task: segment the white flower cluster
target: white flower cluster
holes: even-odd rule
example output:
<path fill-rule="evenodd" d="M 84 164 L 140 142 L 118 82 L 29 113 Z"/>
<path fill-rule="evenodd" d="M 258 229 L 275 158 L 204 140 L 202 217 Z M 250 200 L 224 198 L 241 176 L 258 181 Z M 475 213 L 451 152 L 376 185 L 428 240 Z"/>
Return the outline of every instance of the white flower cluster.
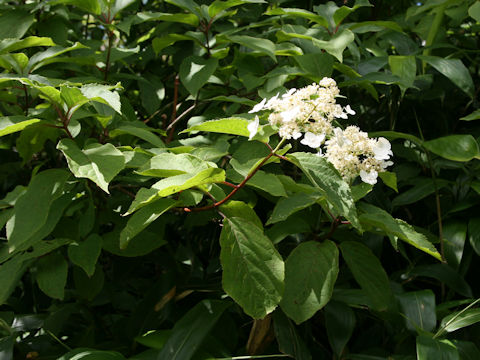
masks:
<path fill-rule="evenodd" d="M 348 104 L 345 108 L 335 102 L 340 92 L 335 81 L 330 78 L 323 78 L 319 84 L 313 84 L 301 89 L 291 89 L 285 94 L 281 96 L 277 95 L 268 100 L 264 99 L 248 113 L 255 113 L 266 110 L 270 111 L 268 118 L 270 125 L 277 127 L 279 135 L 286 139 L 298 139 L 303 136 L 301 143 L 318 150 L 319 156 L 323 156 L 334 165 L 346 181 L 350 182 L 359 175 L 364 183 L 375 184 L 377 180 L 378 172 L 381 172 L 394 163 L 388 160 L 392 154 L 390 143 L 385 138 L 371 139 L 356 126 L 350 126 L 343 130 L 332 125 L 333 120 L 337 118 L 347 119 L 349 115 L 356 115 Z M 259 117 L 258 116 L 247 126 L 252 140 L 259 128 Z M 325 141 L 325 155 L 322 154 L 322 146 Z"/>
<path fill-rule="evenodd" d="M 378 172 L 384 172 L 388 166 L 393 165 L 393 162 L 389 161 L 390 156 L 393 155 L 389 141 L 382 137 L 377 139 L 369 138 L 367 133 L 363 132 L 356 126 L 349 126 L 344 130 L 337 128 L 334 129 L 334 135 L 329 138 L 326 142 L 325 158 L 332 163 L 346 181 L 350 182 L 359 175 L 364 183 L 375 184 L 377 181 Z M 321 155 L 321 148 L 319 152 Z"/>

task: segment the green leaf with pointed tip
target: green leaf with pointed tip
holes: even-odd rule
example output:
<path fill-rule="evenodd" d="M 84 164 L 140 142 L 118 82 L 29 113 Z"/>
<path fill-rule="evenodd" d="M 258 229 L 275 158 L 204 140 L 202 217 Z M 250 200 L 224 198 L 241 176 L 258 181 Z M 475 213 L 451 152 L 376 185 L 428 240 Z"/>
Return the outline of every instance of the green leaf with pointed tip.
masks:
<path fill-rule="evenodd" d="M 15 9 L 15 6 L 10 6 L 11 11 L 3 11 L 0 17 L 0 39 L 11 38 L 19 39 L 23 37 L 30 27 L 34 22 L 34 15 L 28 11 L 24 10 L 19 6 L 20 9 Z"/>
<path fill-rule="evenodd" d="M 348 219 L 355 228 L 361 230 L 361 225 L 358 219 L 354 201 L 349 187 L 342 178 L 336 169 L 324 158 L 312 153 L 300 153 L 287 154 L 287 159 L 299 167 L 311 182 L 315 186 L 324 194 L 326 199 L 338 213 Z"/>
<path fill-rule="evenodd" d="M 39 46 L 55 46 L 55 44 L 50 37 L 44 37 L 30 36 L 20 40 L 9 38 L 0 40 L 0 54 L 16 51 L 27 48 Z"/>
<path fill-rule="evenodd" d="M 197 351 L 204 340 L 214 326 L 220 318 L 224 311 L 230 306 L 230 302 L 217 300 L 203 300 L 191 309 L 179 320 L 175 324 L 172 330 L 172 333 L 159 354 L 156 358 L 158 360 L 190 360 Z"/>
<path fill-rule="evenodd" d="M 221 12 L 227 9 L 241 5 L 266 3 L 266 1 L 262 0 L 229 0 L 223 1 L 219 0 L 215 0 L 213 3 L 208 6 L 208 13 L 211 18 L 215 17 Z"/>
<path fill-rule="evenodd" d="M 81 242 L 75 243 L 70 244 L 68 248 L 68 254 L 69 258 L 73 263 L 82 268 L 89 277 L 93 275 L 95 271 L 95 267 L 99 256 L 101 252 L 102 244 L 102 238 L 96 234 L 91 234 L 88 238 Z"/>
<path fill-rule="evenodd" d="M 276 34 L 280 41 L 285 41 L 293 38 L 297 38 L 309 40 L 318 48 L 324 50 L 335 57 L 341 62 L 343 61 L 343 53 L 347 46 L 354 41 L 354 33 L 348 29 L 344 29 L 334 34 L 330 40 L 320 40 L 310 35 L 298 33 L 295 31 L 303 31 L 307 33 L 306 29 L 300 26 L 296 26 L 286 25 Z"/>
<path fill-rule="evenodd" d="M 182 41 L 189 40 L 195 41 L 196 40 L 192 37 L 186 35 L 180 34 L 169 34 L 161 37 L 157 37 L 152 40 L 152 45 L 154 52 L 155 52 L 157 56 L 159 52 L 165 48 L 171 45 L 172 45 L 178 41 Z M 182 14 L 182 16 L 185 15 L 189 15 L 187 14 Z M 194 18 L 198 21 L 197 17 Z"/>
<path fill-rule="evenodd" d="M 56 299 L 62 300 L 64 296 L 64 289 L 66 284 L 68 272 L 68 264 L 64 257 L 59 252 L 54 252 L 40 258 L 37 263 L 38 269 L 36 279 L 40 289 L 47 295 Z"/>
<path fill-rule="evenodd" d="M 275 337 L 278 342 L 279 349 L 282 353 L 290 355 L 293 358 L 297 360 L 311 360 L 312 358 L 308 348 L 303 340 L 298 333 L 296 327 L 287 317 L 282 311 L 278 310 L 273 313 L 273 324 L 275 333 Z"/>
<path fill-rule="evenodd" d="M 448 78 L 456 85 L 468 95 L 472 98 L 474 97 L 475 87 L 471 76 L 469 71 L 460 59 L 447 59 L 435 56 L 417 56 L 420 60 L 424 61 L 433 67 L 442 74 Z"/>
<path fill-rule="evenodd" d="M 321 194 L 314 194 L 298 193 L 285 198 L 281 198 L 277 203 L 274 208 L 272 214 L 266 224 L 268 225 L 282 221 L 286 220 L 292 214 L 299 211 L 311 206 L 323 197 Z"/>
<path fill-rule="evenodd" d="M 245 313 L 256 319 L 261 319 L 274 310 L 281 300 L 284 288 L 284 263 L 281 256 L 272 243 L 254 223 L 246 219 L 234 217 L 225 217 L 220 238 L 221 251 L 220 255 L 223 271 L 223 277 L 222 281 L 225 292 L 235 300 L 243 309 Z"/>
<path fill-rule="evenodd" d="M 140 122 L 136 123 L 120 123 L 116 128 L 109 132 L 109 136 L 113 138 L 118 136 L 127 134 L 134 136 L 143 140 L 159 148 L 164 148 L 165 146 L 164 142 L 152 131 L 155 130 Z"/>
<path fill-rule="evenodd" d="M 385 185 L 386 185 L 398 193 L 397 182 L 397 178 L 396 174 L 392 172 L 385 171 L 383 172 L 378 173 L 378 175 Z"/>
<path fill-rule="evenodd" d="M 379 260 L 371 251 L 369 248 L 359 242 L 353 241 L 343 241 L 340 245 L 343 257 L 355 279 L 360 285 L 374 305 L 374 309 L 380 311 L 385 311 L 392 308 L 395 303 L 388 277 Z"/>
<path fill-rule="evenodd" d="M 440 340 L 429 337 L 425 335 L 419 335 L 416 340 L 416 344 L 417 360 L 460 360 L 458 352 L 455 346 L 448 340 Z"/>
<path fill-rule="evenodd" d="M 280 303 L 282 310 L 292 319 L 298 324 L 302 323 L 312 317 L 315 313 L 326 305 L 332 296 L 333 288 L 339 272 L 339 255 L 337 247 L 332 241 L 327 240 L 321 243 L 312 241 L 302 243 L 291 252 L 285 263 L 285 288 L 283 297 Z"/>
<path fill-rule="evenodd" d="M 381 229 L 387 234 L 396 236 L 402 240 L 434 257 L 439 260 L 441 260 L 441 255 L 433 245 L 427 239 L 424 235 L 417 232 L 409 225 L 402 220 L 393 218 L 389 213 L 373 205 L 365 203 L 361 203 L 357 206 L 363 213 L 359 216 L 360 220 L 365 227 L 371 227 Z"/>
<path fill-rule="evenodd" d="M 192 56 L 185 58 L 180 66 L 179 76 L 182 83 L 185 87 L 191 94 L 195 96 L 202 87 L 206 84 L 217 68 L 218 64 L 218 60 L 214 58 L 206 59 L 196 56 Z"/>
<path fill-rule="evenodd" d="M 177 205 L 177 201 L 167 198 L 163 199 L 160 199 L 143 207 L 138 211 L 133 214 L 120 234 L 120 248 L 125 249 L 133 238 L 153 222 L 164 213 L 176 205 Z"/>
<path fill-rule="evenodd" d="M 62 195 L 66 181 L 70 176 L 69 172 L 62 169 L 51 169 L 39 173 L 32 179 L 25 193 L 16 202 L 14 207 L 15 213 L 15 217 L 9 220 L 7 227 L 7 234 L 10 251 L 12 251 L 20 246 L 29 239 L 46 224 L 52 204 L 57 199 Z"/>
<path fill-rule="evenodd" d="M 469 309 L 460 311 L 452 313 L 442 319 L 440 327 L 447 332 L 452 332 L 460 329 L 474 324 L 480 321 L 480 308 L 471 308 Z"/>
<path fill-rule="evenodd" d="M 16 132 L 22 131 L 22 130 L 31 125 L 37 123 L 42 120 L 34 118 L 29 118 L 25 116 L 19 115 L 15 116 L 10 116 L 0 117 L 0 137 Z"/>
<path fill-rule="evenodd" d="M 54 4 L 64 4 L 77 6 L 79 8 L 88 12 L 96 15 L 100 15 L 101 11 L 100 2 L 99 0 L 54 0 L 49 3 Z"/>
<path fill-rule="evenodd" d="M 420 329 L 427 332 L 431 332 L 436 326 L 437 321 L 435 303 L 435 294 L 430 290 L 423 290 L 419 291 L 407 292 L 397 295 L 402 311 L 405 317 L 406 326 L 409 330 L 416 331 Z"/>
<path fill-rule="evenodd" d="M 220 208 L 221 211 L 225 216 L 230 218 L 235 217 L 242 218 L 252 222 L 261 229 L 263 229 L 263 225 L 260 219 L 253 208 L 247 204 L 241 201 L 229 201 L 226 203 L 221 205 Z"/>
<path fill-rule="evenodd" d="M 340 359 L 346 345 L 351 337 L 356 324 L 355 315 L 352 309 L 344 303 L 336 301 L 331 301 L 326 306 L 324 311 L 325 317 L 325 322 L 328 339 L 336 355 L 337 355 Z"/>
<path fill-rule="evenodd" d="M 120 97 L 118 92 L 112 90 L 119 87 L 118 84 L 113 86 L 109 85 L 93 84 L 82 85 L 81 90 L 82 94 L 89 99 L 103 103 L 109 106 L 113 109 L 118 113 L 121 114 L 121 106 Z"/>
<path fill-rule="evenodd" d="M 307 19 L 320 25 L 328 28 L 328 23 L 325 18 L 316 14 L 306 10 L 297 8 L 284 8 L 278 7 L 276 8 L 268 9 L 265 13 L 265 15 L 284 15 L 287 17 L 291 17 L 293 18 L 298 17 L 302 18 Z"/>
<path fill-rule="evenodd" d="M 125 167 L 125 159 L 123 153 L 115 148 L 112 144 L 107 143 L 102 145 L 97 143 L 93 143 L 89 145 L 82 151 L 72 139 L 63 139 L 57 144 L 57 149 L 61 150 L 66 157 L 69 168 L 77 178 L 87 178 L 93 181 L 103 190 L 108 193 L 108 185 L 113 178 Z"/>
<path fill-rule="evenodd" d="M 27 268 L 21 256 L 16 256 L 0 265 L 0 305 L 3 305 L 8 299 L 10 295 L 15 289 L 18 284 L 19 286 L 19 281 L 22 276 Z M 2 353 L 0 350 L 0 356 Z"/>
<path fill-rule="evenodd" d="M 58 57 L 63 54 L 75 50 L 89 48 L 77 42 L 73 45 L 69 47 L 65 48 L 59 46 L 55 46 L 51 47 L 44 51 L 35 53 L 30 59 L 26 68 L 26 72 L 29 73 L 33 72 L 41 67 L 50 63 L 49 60 Z"/>
<path fill-rule="evenodd" d="M 172 194 L 194 187 L 200 187 L 208 184 L 225 182 L 225 170 L 211 167 L 194 174 L 189 173 L 172 176 L 161 180 L 156 183 L 149 189 L 145 188 L 140 189 L 130 207 L 125 215 L 129 215 L 137 210 L 161 197 L 165 197 Z"/>
<path fill-rule="evenodd" d="M 480 119 L 480 109 L 476 110 L 470 114 L 461 118 L 460 119 L 460 120 L 467 121 L 477 120 Z"/>
<path fill-rule="evenodd" d="M 333 16 L 334 23 L 338 26 L 347 16 L 356 10 L 361 7 L 372 7 L 374 6 L 368 2 L 370 1 L 366 0 L 356 0 L 354 5 L 352 8 L 346 7 L 348 6 L 343 6 L 336 10 Z"/>
<path fill-rule="evenodd" d="M 472 135 L 452 135 L 448 136 L 442 137 L 433 140 L 427 141 L 423 144 L 426 149 L 444 158 L 455 161 L 469 161 L 475 158 L 480 158 L 480 152 L 478 143 Z"/>
<path fill-rule="evenodd" d="M 228 37 L 229 40 L 236 43 L 265 55 L 269 56 L 272 60 L 276 62 L 275 51 L 276 50 L 275 45 L 273 42 L 267 39 L 260 38 L 244 35 L 233 35 Z"/>
<path fill-rule="evenodd" d="M 472 297 L 472 290 L 469 285 L 459 273 L 447 264 L 443 264 L 437 263 L 438 264 L 415 266 L 408 275 L 415 276 L 422 276 L 435 279 L 442 283 L 446 284 L 448 287 L 464 297 Z"/>
<path fill-rule="evenodd" d="M 194 173 L 212 167 L 217 167 L 216 164 L 207 162 L 202 160 L 197 157 L 187 153 L 177 154 L 166 152 L 153 157 L 135 172 L 141 175 L 156 177 L 166 177 L 189 173 Z"/>
<path fill-rule="evenodd" d="M 208 132 L 221 133 L 249 137 L 250 133 L 247 127 L 250 122 L 249 120 L 243 118 L 231 117 L 232 118 L 227 118 L 209 121 L 207 121 L 197 125 L 195 125 L 182 131 L 180 134 L 188 132 L 197 131 L 203 131 Z"/>

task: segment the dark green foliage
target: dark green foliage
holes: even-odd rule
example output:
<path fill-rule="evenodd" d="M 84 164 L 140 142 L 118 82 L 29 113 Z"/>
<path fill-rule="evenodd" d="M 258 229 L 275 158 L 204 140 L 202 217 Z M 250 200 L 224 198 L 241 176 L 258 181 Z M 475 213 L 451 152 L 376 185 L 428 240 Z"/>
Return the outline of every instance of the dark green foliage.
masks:
<path fill-rule="evenodd" d="M 240 0 L 33 0 L 0 2 L 0 359 L 187 360 L 268 358 L 323 359 L 480 359 L 479 265 L 480 245 L 479 89 L 480 79 L 480 6 L 478 1 L 385 1 L 349 0 L 332 2 Z M 267 124 L 265 113 L 248 113 L 261 100 L 324 79 L 334 77 L 341 90 L 340 105 L 350 104 L 357 114 L 337 126 L 357 125 L 374 136 L 391 140 L 394 165 L 380 175 L 377 185 L 345 181 L 333 165 L 296 140 L 280 140 L 277 127 Z M 251 133 L 255 115 L 259 115 L 258 131 Z"/>

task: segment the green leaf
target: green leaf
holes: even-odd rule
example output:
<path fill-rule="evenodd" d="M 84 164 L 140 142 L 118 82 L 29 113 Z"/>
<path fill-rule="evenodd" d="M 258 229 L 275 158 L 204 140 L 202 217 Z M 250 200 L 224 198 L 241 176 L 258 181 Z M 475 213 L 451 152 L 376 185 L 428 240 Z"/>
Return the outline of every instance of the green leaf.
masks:
<path fill-rule="evenodd" d="M 193 155 L 187 153 L 177 154 L 166 152 L 153 157 L 135 172 L 141 175 L 156 177 L 166 177 L 188 173 L 193 173 L 213 167 L 217 167 L 215 164 L 206 162 Z"/>
<path fill-rule="evenodd" d="M 61 150 L 65 156 L 69 167 L 73 174 L 78 178 L 87 178 L 93 181 L 103 190 L 108 194 L 108 183 L 125 167 L 125 160 L 122 152 L 118 150 L 111 144 L 103 144 L 93 143 L 89 145 L 83 150 L 79 149 L 75 142 L 70 139 L 63 139 L 57 144 L 57 149 Z"/>
<path fill-rule="evenodd" d="M 416 331 L 420 329 L 427 332 L 431 332 L 436 326 L 437 317 L 436 319 L 435 296 L 431 290 L 422 290 L 420 291 L 408 292 L 397 295 L 403 313 L 405 317 L 406 325 L 409 330 Z"/>
<path fill-rule="evenodd" d="M 135 213 L 128 221 L 125 227 L 120 234 L 120 248 L 125 249 L 133 238 L 148 226 L 160 216 L 178 203 L 175 200 L 166 198 L 167 199 L 160 199 L 152 203 L 145 206 Z"/>
<path fill-rule="evenodd" d="M 319 194 L 314 194 L 298 193 L 286 198 L 282 198 L 278 201 L 273 210 L 272 214 L 266 224 L 267 225 L 286 220 L 292 214 L 299 211 L 311 206 L 321 199 L 323 197 Z"/>
<path fill-rule="evenodd" d="M 404 94 L 407 88 L 413 87 L 413 85 L 416 75 L 416 60 L 415 56 L 399 56 L 401 55 L 393 56 L 393 55 L 388 57 L 388 60 L 392 73 L 402 79 L 402 81 L 399 86 L 402 90 L 402 94 Z"/>
<path fill-rule="evenodd" d="M 318 82 L 324 77 L 330 77 L 332 73 L 333 69 L 333 60 L 332 56 L 326 53 L 320 54 L 307 54 L 294 57 L 295 61 L 297 62 L 301 69 L 307 72 L 307 75 L 311 76 L 314 80 Z"/>
<path fill-rule="evenodd" d="M 433 67 L 442 74 L 448 78 L 456 85 L 468 95 L 472 98 L 474 97 L 474 92 L 475 90 L 472 78 L 469 71 L 465 66 L 460 59 L 447 59 L 439 57 L 433 56 L 425 56 L 417 56 L 420 60 L 424 61 Z"/>
<path fill-rule="evenodd" d="M 458 274 L 455 270 L 446 264 L 434 264 L 430 265 L 426 265 L 418 266 L 413 269 L 408 273 L 412 276 L 422 276 L 435 279 L 441 282 L 446 284 L 448 287 L 464 297 L 472 297 L 472 291 L 468 283 L 464 280 L 462 276 Z"/>
<path fill-rule="evenodd" d="M 18 39 L 23 37 L 30 27 L 34 22 L 34 17 L 33 13 L 20 9 L 16 9 L 13 7 L 9 7 L 15 10 L 5 11 L 0 17 L 0 39 L 10 38 L 14 38 Z"/>
<path fill-rule="evenodd" d="M 180 132 L 180 134 L 188 132 L 197 131 L 203 131 L 208 132 L 221 133 L 249 137 L 250 133 L 246 126 L 251 122 L 243 118 L 231 117 L 233 118 L 227 118 L 209 121 L 204 122 L 200 124 L 190 127 Z"/>
<path fill-rule="evenodd" d="M 287 195 L 283 186 L 277 175 L 258 170 L 253 177 L 249 179 L 246 185 L 266 192 L 274 196 L 286 197 Z M 239 183 L 245 179 L 234 171 L 230 170 L 227 173 L 228 178 L 235 182 Z"/>
<path fill-rule="evenodd" d="M 385 311 L 394 308 L 394 299 L 388 277 L 379 260 L 371 251 L 368 247 L 358 242 L 352 241 L 345 241 L 340 244 L 340 248 L 344 259 L 352 273 L 355 279 L 360 285 L 374 305 L 374 309 L 378 311 Z"/>
<path fill-rule="evenodd" d="M 440 156 L 450 160 L 463 162 L 472 160 L 474 158 L 480 158 L 480 152 L 478 144 L 474 137 L 471 135 L 450 135 L 425 142 L 424 147 L 428 150 Z"/>
<path fill-rule="evenodd" d="M 477 254 L 478 255 L 480 255 L 480 218 L 478 217 L 473 217 L 469 220 L 468 225 L 468 232 L 469 240 L 470 244 L 474 250 Z"/>
<path fill-rule="evenodd" d="M 340 215 L 345 216 L 355 228 L 361 230 L 361 226 L 357 216 L 357 213 L 352 195 L 349 187 L 341 177 L 337 170 L 328 162 L 324 158 L 312 153 L 295 153 L 287 155 L 287 159 L 299 167 L 311 182 L 325 194 L 326 199 Z"/>
<path fill-rule="evenodd" d="M 423 251 L 441 261 L 441 255 L 433 245 L 428 241 L 424 235 L 417 232 L 412 227 L 402 220 L 393 218 L 389 213 L 373 205 L 365 203 L 362 203 L 358 205 L 363 213 L 360 216 L 360 222 L 368 227 L 368 226 L 381 229 L 387 234 L 395 236 L 415 247 Z"/>
<path fill-rule="evenodd" d="M 166 178 L 161 180 L 156 183 L 149 189 L 144 188 L 140 189 L 130 207 L 125 215 L 128 215 L 161 197 L 165 197 L 172 194 L 194 187 L 200 187 L 207 184 L 218 183 L 225 181 L 225 171 L 222 169 L 212 167 L 193 174 L 182 174 Z"/>
<path fill-rule="evenodd" d="M 460 360 L 456 347 L 448 340 L 439 340 L 431 338 L 427 336 L 422 335 L 417 337 L 416 342 L 417 360 Z"/>
<path fill-rule="evenodd" d="M 116 128 L 109 132 L 110 137 L 114 138 L 115 137 L 126 134 L 134 136 L 143 140 L 151 144 L 156 147 L 160 148 L 164 148 L 165 146 L 164 142 L 157 136 L 152 132 L 155 130 L 140 122 L 136 123 L 120 123 Z"/>
<path fill-rule="evenodd" d="M 64 257 L 59 252 L 54 252 L 40 258 L 37 263 L 38 270 L 36 279 L 40 289 L 47 295 L 56 299 L 62 300 L 64 296 L 64 289 L 66 284 L 68 272 L 68 264 Z"/>
<path fill-rule="evenodd" d="M 355 0 L 355 4 L 352 8 L 346 7 L 348 6 L 343 6 L 336 10 L 333 16 L 334 23 L 338 26 L 347 16 L 356 10 L 361 7 L 372 7 L 374 6 L 370 4 L 368 0 Z"/>
<path fill-rule="evenodd" d="M 397 177 L 395 173 L 386 171 L 384 172 L 382 172 L 378 173 L 378 175 L 381 179 L 385 185 L 386 185 L 398 193 L 397 182 Z"/>
<path fill-rule="evenodd" d="M 452 332 L 457 330 L 474 324 L 480 321 L 480 308 L 474 308 L 460 311 L 459 312 L 455 312 L 443 318 L 440 325 L 443 330 L 447 332 Z"/>
<path fill-rule="evenodd" d="M 459 267 L 463 257 L 467 233 L 467 224 L 465 221 L 457 220 L 451 220 L 443 223 L 443 232 L 444 244 L 445 258 L 447 262 L 452 268 L 457 269 Z"/>
<path fill-rule="evenodd" d="M 202 87 L 206 84 L 217 68 L 218 64 L 218 60 L 214 58 L 207 59 L 207 60 L 197 56 L 189 56 L 183 60 L 180 66 L 180 70 L 179 74 L 181 82 L 190 93 L 195 96 Z"/>
<path fill-rule="evenodd" d="M 180 320 L 176 322 L 172 330 L 172 334 L 156 359 L 159 360 L 190 360 L 198 349 L 204 340 L 225 310 L 230 306 L 229 302 L 217 300 L 203 300 L 187 312 Z"/>
<path fill-rule="evenodd" d="M 37 174 L 31 181 L 25 194 L 18 199 L 14 207 L 15 215 L 7 224 L 7 234 L 10 252 L 21 246 L 46 224 L 53 202 L 62 195 L 65 184 L 70 175 L 68 172 L 62 169 L 50 169 Z"/>
<path fill-rule="evenodd" d="M 267 39 L 259 38 L 250 36 L 242 35 L 233 35 L 228 37 L 229 40 L 236 43 L 265 55 L 269 56 L 272 60 L 276 62 L 275 52 L 276 48 L 274 43 Z"/>
<path fill-rule="evenodd" d="M 16 132 L 22 131 L 22 130 L 31 125 L 37 123 L 42 120 L 34 118 L 29 118 L 25 116 L 19 115 L 15 116 L 10 116 L 0 117 L 0 137 Z"/>
<path fill-rule="evenodd" d="M 208 6 L 208 15 L 213 18 L 215 17 L 221 12 L 227 9 L 241 5 L 245 4 L 250 4 L 255 3 L 259 4 L 262 3 L 266 3 L 266 1 L 262 0 L 229 0 L 223 1 L 219 0 L 215 0 L 212 4 Z"/>
<path fill-rule="evenodd" d="M 297 38 L 312 41 L 313 45 L 320 49 L 324 50 L 335 57 L 341 62 L 343 61 L 343 53 L 347 46 L 353 42 L 355 38 L 353 32 L 348 29 L 344 29 L 334 34 L 330 40 L 320 40 L 312 36 L 306 35 L 307 31 L 304 27 L 288 25 L 283 27 L 277 34 L 278 41 L 285 41 L 293 38 Z M 301 31 L 303 33 L 298 33 L 297 31 Z"/>
<path fill-rule="evenodd" d="M 345 347 L 352 335 L 356 322 L 354 313 L 350 307 L 343 303 L 334 301 L 330 301 L 325 308 L 325 323 L 329 342 L 336 355 L 340 358 L 343 352 Z"/>
<path fill-rule="evenodd" d="M 221 251 L 220 258 L 223 270 L 223 277 L 222 281 L 225 292 L 237 302 L 247 314 L 256 319 L 261 319 L 274 310 L 281 300 L 284 288 L 284 262 L 272 243 L 254 223 L 245 219 L 234 217 L 230 218 L 225 217 L 220 238 Z"/>
<path fill-rule="evenodd" d="M 81 91 L 83 95 L 87 98 L 91 100 L 100 102 L 105 104 L 109 106 L 113 109 L 118 113 L 121 114 L 121 105 L 119 93 L 111 90 L 119 87 L 119 84 L 112 86 L 113 85 L 90 84 L 86 84 L 81 87 Z"/>
<path fill-rule="evenodd" d="M 297 8 L 287 8 L 277 7 L 269 9 L 264 13 L 267 15 L 285 15 L 292 18 L 298 17 L 307 19 L 320 25 L 328 28 L 328 23 L 325 18 L 316 14 L 306 10 Z"/>
<path fill-rule="evenodd" d="M 0 305 L 4 304 L 8 299 L 10 295 L 15 289 L 19 282 L 27 267 L 20 256 L 16 256 L 8 261 L 7 261 L 0 265 Z M 2 354 L 0 350 L 0 355 Z"/>
<path fill-rule="evenodd" d="M 64 61 L 61 59 L 54 59 L 65 53 L 75 50 L 79 49 L 83 49 L 88 48 L 80 43 L 76 42 L 75 44 L 69 47 L 65 48 L 58 46 L 51 47 L 44 51 L 35 53 L 30 59 L 25 69 L 26 73 L 31 73 L 43 66 L 56 62 Z"/>
<path fill-rule="evenodd" d="M 302 323 L 310 318 L 328 303 L 332 295 L 334 285 L 337 278 L 339 269 L 338 250 L 334 242 L 327 240 L 321 243 L 311 241 L 302 243 L 293 250 L 285 262 L 285 290 L 280 305 L 283 311 L 298 324 Z"/>
<path fill-rule="evenodd" d="M 54 0 L 49 2 L 53 5 L 56 4 L 67 4 L 76 6 L 81 9 L 93 14 L 98 15 L 100 15 L 101 11 L 100 2 L 99 0 Z"/>
<path fill-rule="evenodd" d="M 478 24 L 480 21 L 480 4 L 477 0 L 474 4 L 469 7 L 468 12 L 469 16 L 471 16 Z"/>
<path fill-rule="evenodd" d="M 273 322 L 275 334 L 275 337 L 278 342 L 279 349 L 282 353 L 290 355 L 293 358 L 297 360 L 311 360 L 312 357 L 305 343 L 299 335 L 294 324 L 289 320 L 281 310 L 276 310 L 273 314 Z"/>
<path fill-rule="evenodd" d="M 461 118 L 460 119 L 460 120 L 467 121 L 477 120 L 480 119 L 480 109 L 478 109 L 476 110 L 470 114 Z M 479 4 L 480 6 L 480 3 Z"/>
<path fill-rule="evenodd" d="M 196 40 L 195 39 L 189 36 L 180 34 L 169 34 L 161 37 L 157 37 L 152 40 L 152 45 L 154 52 L 155 52 L 157 56 L 159 52 L 165 48 L 176 43 L 177 41 L 194 40 Z M 180 14 L 183 16 L 187 16 L 190 14 Z M 193 18 L 197 19 L 197 23 L 198 22 L 198 18 L 196 16 Z"/>
<path fill-rule="evenodd" d="M 58 360 L 126 360 L 120 353 L 112 351 L 104 351 L 92 349 L 84 348 L 78 348 L 73 350 L 72 350 L 57 359 Z"/>
<path fill-rule="evenodd" d="M 413 187 L 403 192 L 393 199 L 392 204 L 394 207 L 406 205 L 418 202 L 420 200 L 434 193 L 435 192 L 435 188 L 440 189 L 448 185 L 447 181 L 443 179 L 436 179 L 435 183 L 431 178 L 427 178 L 417 177 Z"/>
<path fill-rule="evenodd" d="M 0 40 L 0 54 L 16 51 L 27 48 L 39 46 L 55 46 L 55 44 L 50 37 L 44 37 L 30 36 L 21 40 L 9 38 Z"/>
<path fill-rule="evenodd" d="M 68 254 L 69 258 L 73 263 L 82 268 L 89 277 L 93 275 L 95 271 L 95 267 L 99 256 L 101 252 L 102 244 L 102 238 L 96 234 L 92 234 L 86 239 L 84 241 L 70 244 L 68 248 Z"/>
<path fill-rule="evenodd" d="M 78 267 L 73 267 L 73 277 L 75 285 L 75 289 L 81 299 L 82 298 L 91 301 L 100 293 L 103 288 L 105 280 L 105 276 L 100 264 L 97 263 L 94 273 L 90 276 L 87 276 L 83 270 Z"/>
<path fill-rule="evenodd" d="M 245 219 L 253 223 L 262 230 L 263 226 L 262 222 L 252 207 L 245 203 L 240 201 L 229 201 L 226 203 L 221 205 L 220 208 L 221 212 L 227 217 L 231 218 L 236 217 Z"/>

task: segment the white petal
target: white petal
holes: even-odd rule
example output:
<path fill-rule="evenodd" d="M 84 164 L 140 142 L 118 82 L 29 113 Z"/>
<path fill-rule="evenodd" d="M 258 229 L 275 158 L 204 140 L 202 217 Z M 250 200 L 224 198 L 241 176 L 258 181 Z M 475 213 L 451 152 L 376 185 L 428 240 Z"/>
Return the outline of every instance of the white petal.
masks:
<path fill-rule="evenodd" d="M 299 107 L 295 107 L 295 108 L 279 113 L 282 118 L 283 122 L 289 122 L 295 119 L 299 111 Z"/>
<path fill-rule="evenodd" d="M 392 151 L 391 150 L 391 146 L 390 142 L 386 139 L 382 137 L 378 139 L 376 144 L 373 149 L 374 154 L 376 160 L 388 160 L 391 155 L 393 155 Z"/>
<path fill-rule="evenodd" d="M 263 99 L 263 100 L 252 108 L 253 109 L 248 112 L 249 113 L 253 113 L 258 112 L 262 110 L 263 110 L 264 106 L 266 102 L 266 99 Z"/>
<path fill-rule="evenodd" d="M 316 135 L 316 134 L 310 132 L 306 132 L 304 138 L 300 142 L 303 144 L 313 148 L 319 148 L 323 142 L 325 138 L 325 134 Z"/>
<path fill-rule="evenodd" d="M 302 135 L 302 133 L 300 132 L 295 132 L 292 134 L 292 138 L 296 140 L 297 139 L 301 137 Z"/>
<path fill-rule="evenodd" d="M 349 106 L 351 105 L 347 105 L 345 108 L 346 113 L 351 115 L 355 115 L 357 113 Z"/>
<path fill-rule="evenodd" d="M 249 140 L 251 140 L 256 134 L 258 130 L 259 126 L 259 120 L 258 116 L 256 116 L 254 121 L 250 122 L 247 127 L 248 130 L 250 134 L 249 136 Z"/>
<path fill-rule="evenodd" d="M 377 171 L 373 170 L 372 170 L 369 172 L 367 172 L 363 170 L 361 170 L 360 173 L 361 180 L 366 183 L 373 185 L 377 183 L 377 179 L 378 175 Z"/>

